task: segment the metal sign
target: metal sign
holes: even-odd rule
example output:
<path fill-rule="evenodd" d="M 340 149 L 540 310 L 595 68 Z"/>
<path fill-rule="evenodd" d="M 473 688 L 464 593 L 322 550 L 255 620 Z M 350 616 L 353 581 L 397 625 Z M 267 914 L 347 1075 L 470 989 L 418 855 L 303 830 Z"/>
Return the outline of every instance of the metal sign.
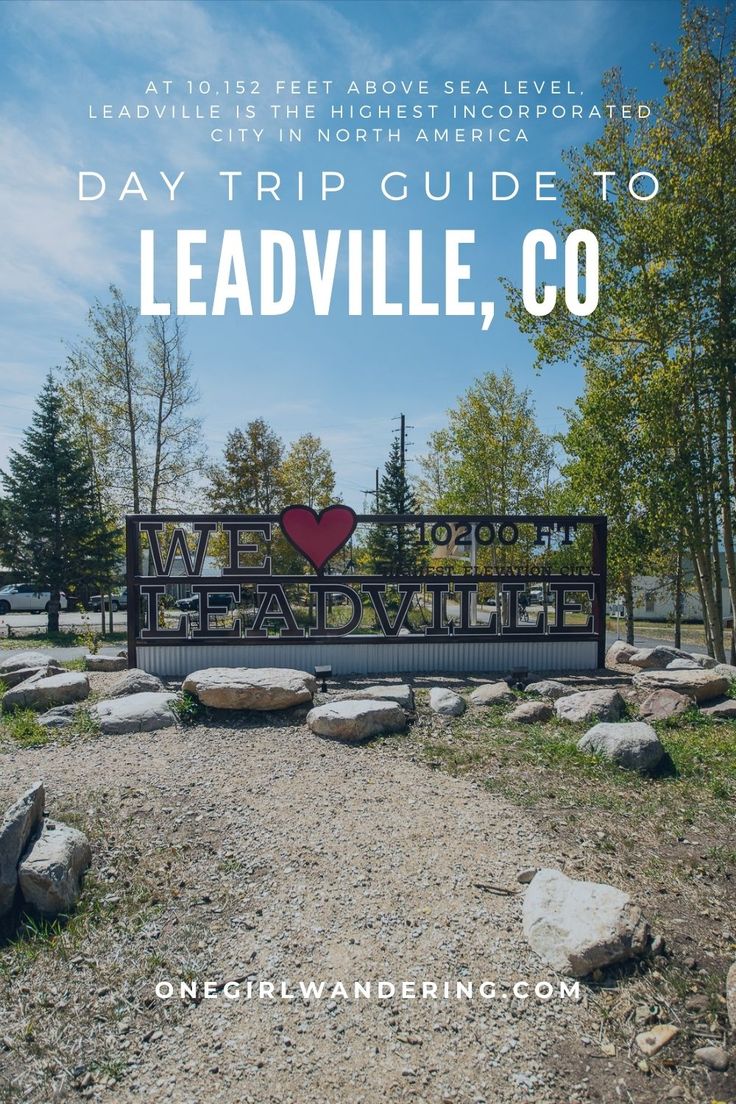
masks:
<path fill-rule="evenodd" d="M 410 647 L 431 643 L 454 644 L 472 642 L 493 648 L 504 642 L 595 641 L 598 666 L 603 666 L 605 650 L 606 518 L 595 516 L 537 515 L 359 515 L 344 505 L 334 505 L 318 513 L 301 505 L 288 507 L 278 515 L 133 515 L 126 518 L 129 662 L 135 666 L 138 649 L 202 646 L 206 648 L 257 646 L 392 644 Z M 194 612 L 178 612 L 166 598 L 174 585 L 189 590 Z M 389 566 L 374 570 L 383 555 Z"/>

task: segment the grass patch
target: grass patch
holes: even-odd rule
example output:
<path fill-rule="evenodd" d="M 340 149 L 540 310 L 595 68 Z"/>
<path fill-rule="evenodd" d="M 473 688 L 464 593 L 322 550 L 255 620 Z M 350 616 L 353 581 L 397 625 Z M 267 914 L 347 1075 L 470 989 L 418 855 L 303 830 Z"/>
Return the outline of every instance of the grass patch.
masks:
<path fill-rule="evenodd" d="M 81 647 L 90 648 L 90 631 L 86 628 L 80 627 L 76 629 L 71 629 L 57 633 L 50 633 L 45 630 L 35 631 L 29 628 L 26 635 L 19 635 L 26 630 L 15 630 L 16 634 L 11 637 L 1 637 L 0 642 L 0 650 L 27 650 L 39 647 Z M 99 646 L 108 647 L 117 644 L 124 645 L 127 641 L 127 633 L 124 629 L 108 633 L 103 637 L 96 633 L 92 634 L 98 639 Z"/>
<path fill-rule="evenodd" d="M 178 698 L 171 702 L 171 708 L 181 723 L 187 725 L 194 725 L 200 723 L 206 712 L 205 708 L 196 696 L 185 690 Z"/>
<path fill-rule="evenodd" d="M 0 718 L 0 735 L 5 735 L 22 747 L 32 748 L 42 746 L 49 742 L 49 730 L 39 724 L 37 715 L 32 709 L 21 709 L 13 712 L 5 713 Z"/>

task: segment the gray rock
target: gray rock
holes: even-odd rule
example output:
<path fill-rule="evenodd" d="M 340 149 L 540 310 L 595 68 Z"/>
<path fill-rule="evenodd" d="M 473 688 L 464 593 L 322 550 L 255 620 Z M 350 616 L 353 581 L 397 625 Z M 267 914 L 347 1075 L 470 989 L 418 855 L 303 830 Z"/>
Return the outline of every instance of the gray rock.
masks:
<path fill-rule="evenodd" d="M 729 1056 L 726 1050 L 718 1046 L 706 1046 L 695 1049 L 694 1057 L 699 1061 L 710 1069 L 719 1072 L 723 1072 L 727 1070 L 730 1063 Z"/>
<path fill-rule="evenodd" d="M 691 655 L 675 648 L 662 645 L 658 645 L 654 647 L 638 649 L 627 661 L 630 665 L 646 670 L 658 670 L 665 669 L 668 664 L 678 659 L 691 661 Z"/>
<path fill-rule="evenodd" d="M 140 669 L 134 668 L 128 670 L 107 689 L 106 694 L 107 699 L 127 696 L 142 693 L 159 693 L 164 692 L 164 686 L 159 678 Z"/>
<path fill-rule="evenodd" d="M 97 722 L 103 735 L 126 734 L 140 732 L 148 732 L 170 727 L 177 723 L 177 718 L 171 707 L 171 703 L 176 700 L 177 695 L 171 691 L 161 693 L 143 693 L 101 701 L 92 707 L 90 711 L 93 720 Z"/>
<path fill-rule="evenodd" d="M 403 731 L 407 725 L 406 716 L 402 708 L 395 703 L 383 701 L 373 701 L 363 699 L 337 701 L 314 708 L 307 715 L 307 724 L 311 731 L 318 735 L 353 743 L 362 741 L 374 736 Z"/>
<path fill-rule="evenodd" d="M 517 873 L 517 881 L 521 884 L 529 884 L 533 880 L 537 873 L 539 868 L 526 868 Z"/>
<path fill-rule="evenodd" d="M 726 1003 L 729 1022 L 732 1030 L 736 1030 L 736 961 L 731 966 L 728 972 L 726 982 Z"/>
<path fill-rule="evenodd" d="M 438 714 L 448 716 L 460 716 L 465 712 L 466 704 L 463 698 L 458 694 L 448 688 L 440 687 L 431 687 L 429 695 L 429 705 L 431 710 Z"/>
<path fill-rule="evenodd" d="M 639 651 L 637 647 L 622 640 L 617 640 L 607 649 L 605 660 L 605 667 L 614 669 L 620 664 L 628 664 L 632 655 Z"/>
<path fill-rule="evenodd" d="M 38 718 L 38 724 L 46 728 L 54 729 L 67 727 L 72 724 L 77 712 L 77 706 L 73 705 L 67 705 L 54 708 L 45 713 L 41 714 Z"/>
<path fill-rule="evenodd" d="M 582 977 L 598 969 L 642 955 L 647 947 L 649 928 L 640 911 L 627 894 L 610 885 L 570 879 L 559 870 L 543 869 L 537 873 L 525 895 L 523 910 L 523 931 L 531 947 L 541 959 L 560 973 L 575 977 Z"/>
<path fill-rule="evenodd" d="M 661 761 L 665 753 L 654 729 L 645 722 L 633 722 L 601 723 L 594 725 L 578 742 L 578 750 L 599 755 L 625 768 L 644 772 L 654 769 Z"/>
<path fill-rule="evenodd" d="M 649 692 L 664 689 L 674 690 L 699 702 L 723 696 L 728 688 L 729 680 L 718 673 L 718 668 L 711 670 L 671 670 L 641 671 L 634 676 L 633 685 L 637 690 Z"/>
<path fill-rule="evenodd" d="M 7 656 L 0 661 L 0 679 L 4 680 L 4 676 L 9 672 L 26 668 L 37 669 L 44 668 L 50 665 L 60 670 L 60 664 L 46 653 L 39 651 L 17 651 Z"/>
<path fill-rule="evenodd" d="M 625 705 L 623 697 L 617 689 L 603 688 L 594 690 L 580 691 L 558 699 L 555 704 L 555 710 L 559 719 L 574 723 L 582 723 L 600 720 L 605 721 L 617 721 L 621 716 Z"/>
<path fill-rule="evenodd" d="M 303 671 L 283 668 L 210 668 L 192 673 L 184 681 L 182 689 L 193 694 L 204 704 L 215 709 L 252 710 L 279 710 L 302 704 L 311 704 L 317 685 L 315 677 Z"/>
<path fill-rule="evenodd" d="M 702 653 L 689 653 L 691 660 L 704 669 L 712 669 L 718 666 L 718 661 L 709 655 Z"/>
<path fill-rule="evenodd" d="M 89 843 L 84 834 L 73 828 L 48 819 L 44 824 L 41 833 L 22 858 L 18 870 L 20 890 L 26 903 L 34 907 L 45 916 L 51 917 L 70 910 L 79 899 L 83 874 L 91 863 L 91 851 Z"/>
<path fill-rule="evenodd" d="M 44 788 L 42 782 L 37 782 L 17 801 L 6 811 L 0 826 L 0 917 L 8 913 L 13 907 L 18 877 L 17 870 L 18 862 L 32 836 L 37 830 L 42 822 L 45 799 Z"/>
<path fill-rule="evenodd" d="M 3 695 L 2 706 L 5 711 L 17 708 L 48 709 L 54 706 L 63 705 L 86 699 L 90 691 L 89 682 L 85 674 L 78 672 L 65 672 L 65 673 L 37 679 L 33 678 L 27 680 Z"/>
<path fill-rule="evenodd" d="M 125 670 L 127 667 L 127 659 L 123 657 L 106 654 L 87 654 L 85 657 L 85 666 L 88 671 L 97 672 L 112 672 Z"/>
<path fill-rule="evenodd" d="M 696 670 L 703 669 L 702 666 L 691 659 L 678 658 L 665 665 L 665 670 Z"/>
<path fill-rule="evenodd" d="M 715 719 L 736 719 L 736 699 L 730 698 L 726 698 L 700 706 L 700 712 Z"/>
<path fill-rule="evenodd" d="M 411 687 L 405 684 L 383 684 L 363 688 L 349 695 L 352 700 L 364 700 L 393 701 L 409 711 L 414 711 L 414 695 Z"/>
<path fill-rule="evenodd" d="M 564 683 L 554 680 L 541 680 L 529 684 L 525 688 L 526 693 L 545 698 L 554 701 L 559 698 L 570 694 L 570 687 Z"/>
<path fill-rule="evenodd" d="M 712 669 L 713 674 L 726 678 L 729 683 L 736 681 L 736 666 L 725 664 L 717 664 Z"/>
<path fill-rule="evenodd" d="M 542 723 L 551 719 L 554 715 L 554 711 L 553 707 L 550 703 L 543 701 L 532 701 L 530 702 L 522 702 L 506 716 L 506 720 L 513 723 L 524 724 Z"/>
<path fill-rule="evenodd" d="M 12 689 L 18 685 L 31 679 L 37 680 L 41 678 L 50 677 L 59 673 L 62 669 L 55 663 L 50 663 L 42 667 L 33 667 L 17 668 L 11 671 L 4 672 L 0 677 L 0 679 L 7 690 Z"/>
<path fill-rule="evenodd" d="M 664 689 L 652 692 L 642 701 L 639 707 L 639 715 L 642 720 L 649 721 L 663 721 L 683 714 L 693 703 L 690 698 L 673 690 Z"/>
<path fill-rule="evenodd" d="M 497 681 L 492 683 L 485 683 L 478 687 L 470 694 L 469 699 L 472 704 L 478 706 L 491 706 L 516 701 L 516 696 L 505 681 Z"/>

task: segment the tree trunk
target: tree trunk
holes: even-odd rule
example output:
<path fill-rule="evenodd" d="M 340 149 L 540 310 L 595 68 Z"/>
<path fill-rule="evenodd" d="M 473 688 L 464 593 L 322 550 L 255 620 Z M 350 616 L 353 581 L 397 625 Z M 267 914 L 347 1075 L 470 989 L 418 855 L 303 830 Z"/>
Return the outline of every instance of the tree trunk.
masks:
<path fill-rule="evenodd" d="M 632 578 L 630 574 L 626 574 L 623 581 L 624 599 L 626 626 L 626 642 L 630 645 L 634 645 L 634 598 L 633 593 Z"/>
<path fill-rule="evenodd" d="M 682 548 L 681 541 L 678 540 L 677 558 L 675 582 L 675 614 L 674 637 L 674 645 L 676 649 L 681 649 L 682 609 L 683 598 L 682 559 Z"/>
<path fill-rule="evenodd" d="M 60 606 L 60 590 L 58 587 L 51 590 L 50 598 L 48 606 L 48 626 L 47 630 L 49 635 L 55 634 L 59 634 Z"/>

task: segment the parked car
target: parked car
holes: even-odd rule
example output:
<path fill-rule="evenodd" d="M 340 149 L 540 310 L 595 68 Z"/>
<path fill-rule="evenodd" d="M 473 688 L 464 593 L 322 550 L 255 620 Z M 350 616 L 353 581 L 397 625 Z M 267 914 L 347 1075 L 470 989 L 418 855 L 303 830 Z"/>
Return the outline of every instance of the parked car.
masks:
<path fill-rule="evenodd" d="M 51 594 L 49 589 L 41 587 L 37 584 L 16 583 L 0 588 L 0 615 L 12 612 L 29 612 L 38 613 L 49 610 Z M 67 601 L 65 593 L 61 591 L 60 598 L 60 610 L 67 610 Z"/>
<path fill-rule="evenodd" d="M 113 592 L 111 605 L 113 612 L 127 609 L 127 587 L 121 590 Z M 108 596 L 94 595 L 89 599 L 88 608 L 92 611 L 100 612 L 103 599 L 106 610 L 110 607 Z"/>
<path fill-rule="evenodd" d="M 209 596 L 209 606 L 212 611 L 216 610 L 220 608 L 224 611 L 232 611 L 236 604 L 232 593 L 211 593 Z M 199 595 L 190 595 L 185 598 L 179 599 L 175 604 L 176 608 L 184 612 L 199 612 Z"/>

